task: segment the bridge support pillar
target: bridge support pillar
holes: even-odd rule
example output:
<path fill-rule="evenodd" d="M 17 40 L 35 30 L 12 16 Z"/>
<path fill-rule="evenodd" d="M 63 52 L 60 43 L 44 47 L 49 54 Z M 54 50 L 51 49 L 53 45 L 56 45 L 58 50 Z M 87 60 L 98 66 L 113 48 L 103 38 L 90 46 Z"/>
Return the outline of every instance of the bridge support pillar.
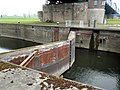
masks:
<path fill-rule="evenodd" d="M 105 10 L 103 9 L 99 9 L 101 8 L 95 9 L 96 8 L 92 9 L 88 9 L 88 14 L 87 12 L 88 17 L 87 15 L 88 20 L 92 21 L 96 20 L 97 22 L 98 23 L 103 24 L 104 20 Z"/>

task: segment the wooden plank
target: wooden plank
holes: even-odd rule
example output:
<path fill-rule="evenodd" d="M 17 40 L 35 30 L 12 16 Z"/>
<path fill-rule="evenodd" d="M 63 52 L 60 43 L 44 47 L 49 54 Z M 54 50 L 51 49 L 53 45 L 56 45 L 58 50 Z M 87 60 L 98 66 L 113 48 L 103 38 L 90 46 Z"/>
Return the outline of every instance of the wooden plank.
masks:
<path fill-rule="evenodd" d="M 23 65 L 27 66 L 25 65 L 30 59 L 31 61 L 31 59 L 34 55 L 35 53 L 36 55 L 37 51 L 35 51 L 29 55 L 20 65 L 21 66 L 25 66 Z"/>

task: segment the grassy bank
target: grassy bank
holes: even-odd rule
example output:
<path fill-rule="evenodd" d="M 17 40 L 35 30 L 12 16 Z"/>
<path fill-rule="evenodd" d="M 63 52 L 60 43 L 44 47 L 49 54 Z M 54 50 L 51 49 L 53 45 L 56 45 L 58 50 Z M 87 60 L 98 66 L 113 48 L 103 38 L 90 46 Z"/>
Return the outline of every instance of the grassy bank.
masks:
<path fill-rule="evenodd" d="M 7 23 L 11 24 L 9 23 L 14 24 L 18 24 L 16 23 L 23 24 L 42 24 L 45 25 L 43 24 L 48 25 L 54 25 L 54 23 L 50 23 L 40 22 L 38 18 L 0 18 L 0 23 Z"/>
<path fill-rule="evenodd" d="M 108 19 L 107 21 L 107 25 L 120 25 L 120 19 Z"/>
<path fill-rule="evenodd" d="M 34 24 L 47 25 L 56 25 L 56 23 L 50 23 L 40 22 L 38 18 L 0 18 L 0 23 L 8 23 L 17 24 L 19 22 L 21 24 Z M 105 24 L 97 24 L 97 27 L 113 27 L 120 28 L 120 19 L 107 19 L 107 23 Z M 85 26 L 87 26 L 86 24 Z M 92 24 L 91 26 L 93 26 Z"/>
<path fill-rule="evenodd" d="M 15 23 L 13 24 L 20 22 L 22 24 L 34 24 L 32 23 L 36 24 L 39 24 L 40 23 L 38 19 L 36 18 L 0 18 L 0 23 Z"/>
<path fill-rule="evenodd" d="M 120 28 L 120 19 L 107 19 L 106 22 L 106 24 L 98 24 L 98 22 L 96 26 L 99 27 L 112 28 Z M 93 26 L 93 23 L 90 25 Z M 87 26 L 87 25 L 86 24 L 86 26 Z"/>

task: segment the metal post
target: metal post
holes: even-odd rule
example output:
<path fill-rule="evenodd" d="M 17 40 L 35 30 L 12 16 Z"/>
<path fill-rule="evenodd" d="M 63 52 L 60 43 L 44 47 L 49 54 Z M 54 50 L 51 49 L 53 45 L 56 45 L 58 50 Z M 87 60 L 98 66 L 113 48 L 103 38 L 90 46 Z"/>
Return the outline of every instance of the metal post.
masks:
<path fill-rule="evenodd" d="M 69 54 L 69 69 L 71 66 L 71 58 L 72 60 L 71 56 L 72 57 L 71 47 L 72 49 L 71 45 L 72 47 L 72 41 L 70 41 L 70 45 Z"/>
<path fill-rule="evenodd" d="M 93 26 L 95 29 L 96 25 L 96 20 L 94 20 L 94 26 Z"/>
<path fill-rule="evenodd" d="M 89 19 L 88 21 L 88 27 L 92 26 L 91 25 L 91 23 Z"/>

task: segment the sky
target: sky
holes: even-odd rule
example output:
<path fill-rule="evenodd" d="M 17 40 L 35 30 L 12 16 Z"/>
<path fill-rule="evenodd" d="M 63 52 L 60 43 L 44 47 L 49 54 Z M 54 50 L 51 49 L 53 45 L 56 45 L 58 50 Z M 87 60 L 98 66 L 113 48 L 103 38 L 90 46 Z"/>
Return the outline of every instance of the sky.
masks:
<path fill-rule="evenodd" d="M 42 5 L 45 4 L 46 0 L 0 0 L 0 16 L 2 13 L 2 15 L 6 14 L 7 15 L 23 15 L 23 13 L 28 14 L 37 14 L 37 10 L 38 11 L 42 10 Z"/>
<path fill-rule="evenodd" d="M 118 6 L 120 10 L 120 0 L 111 0 L 117 4 L 117 8 Z"/>
<path fill-rule="evenodd" d="M 42 5 L 45 4 L 46 0 L 0 0 L 0 15 L 5 15 L 3 14 L 10 15 L 18 15 L 29 14 L 27 15 L 32 14 L 37 14 L 37 10 L 38 11 L 42 10 Z M 111 0 L 117 3 L 117 7 L 118 5 L 120 9 L 120 0 Z"/>

